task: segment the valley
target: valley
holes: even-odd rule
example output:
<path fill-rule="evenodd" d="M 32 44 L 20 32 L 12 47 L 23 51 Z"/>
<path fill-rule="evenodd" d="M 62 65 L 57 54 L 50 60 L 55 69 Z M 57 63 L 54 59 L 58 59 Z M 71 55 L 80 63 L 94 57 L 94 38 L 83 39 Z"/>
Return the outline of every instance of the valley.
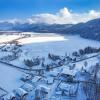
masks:
<path fill-rule="evenodd" d="M 94 88 L 88 89 L 90 85 L 92 85 L 98 87 L 99 81 L 100 76 L 99 78 L 100 71 L 99 67 L 100 61 L 100 42 L 92 40 L 84 39 L 77 35 L 74 36 L 70 35 L 61 35 L 54 33 L 41 33 L 27 32 L 23 32 L 15 35 L 11 34 L 7 34 L 0 35 L 0 67 L 1 74 L 0 72 L 0 87 L 4 89 L 5 91 L 1 90 L 1 94 L 3 94 L 3 92 L 7 91 L 7 92 L 0 96 L 2 98 L 4 98 L 4 100 L 9 100 L 6 98 L 8 98 L 12 97 L 17 99 L 14 100 L 20 100 L 20 98 L 22 98 L 26 100 L 34 100 L 41 97 L 41 99 L 45 100 L 54 100 L 55 98 L 58 100 L 71 100 L 69 99 L 75 100 L 75 98 L 78 100 L 85 100 L 88 98 L 91 100 L 89 96 L 90 95 L 94 95 L 99 96 L 98 91 L 96 95 L 94 92 L 96 88 Z M 21 97 L 18 91 L 23 94 Z M 91 89 L 94 89 L 94 91 L 90 93 Z M 35 94 L 38 92 L 42 92 L 43 93 Z M 83 99 L 80 97 L 84 95 Z M 95 79 L 93 78 L 96 77 Z"/>

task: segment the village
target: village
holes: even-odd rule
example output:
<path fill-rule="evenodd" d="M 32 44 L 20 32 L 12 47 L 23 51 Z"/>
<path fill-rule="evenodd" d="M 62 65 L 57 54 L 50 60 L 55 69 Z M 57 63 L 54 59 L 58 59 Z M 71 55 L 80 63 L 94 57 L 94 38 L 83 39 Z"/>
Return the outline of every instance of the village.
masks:
<path fill-rule="evenodd" d="M 19 60 L 23 53 L 23 44 L 19 43 L 16 39 L 16 41 L 13 40 L 1 46 L 0 51 L 1 55 L 0 56 L 0 63 L 2 63 L 12 68 L 21 72 L 22 74 L 20 78 L 19 76 L 19 80 L 22 82 L 20 86 L 16 88 L 9 92 L 5 90 L 4 91 L 2 87 L 0 90 L 0 99 L 3 100 L 54 100 L 99 100 L 100 96 L 100 48 L 90 47 L 92 46 L 86 46 L 83 50 L 83 48 L 78 50 L 71 53 L 70 54 L 65 52 L 65 55 L 59 55 L 49 52 L 47 53 L 46 57 L 42 57 L 38 55 L 34 57 L 29 57 L 31 58 L 25 57 L 22 61 L 23 67 L 15 64 L 18 64 L 14 62 L 14 61 L 18 62 L 17 61 L 18 58 Z M 27 35 L 25 34 L 24 38 L 32 37 L 30 36 L 32 35 Z M 82 99 L 82 95 L 84 95 L 84 98 Z M 93 65 L 90 64 L 92 61 Z M 23 34 L 22 37 L 23 39 Z"/>

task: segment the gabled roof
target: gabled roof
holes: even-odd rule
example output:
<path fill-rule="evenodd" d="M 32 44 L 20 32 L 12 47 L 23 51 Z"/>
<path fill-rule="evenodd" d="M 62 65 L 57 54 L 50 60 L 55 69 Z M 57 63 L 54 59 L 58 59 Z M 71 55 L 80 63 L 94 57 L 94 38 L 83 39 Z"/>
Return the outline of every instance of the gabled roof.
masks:
<path fill-rule="evenodd" d="M 14 91 L 16 95 L 17 93 L 19 96 L 23 96 L 29 93 L 27 92 L 23 89 L 21 88 L 19 88 Z"/>
<path fill-rule="evenodd" d="M 22 88 L 27 91 L 28 91 L 28 92 L 33 90 L 33 86 L 30 84 L 26 83 L 22 86 L 20 87 Z"/>
<path fill-rule="evenodd" d="M 33 83 L 36 82 L 42 78 L 39 76 L 34 76 L 34 78 L 32 80 Z"/>
<path fill-rule="evenodd" d="M 50 92 L 51 89 L 49 89 L 51 88 L 43 84 L 42 86 L 42 84 L 38 86 L 38 89 L 41 89 L 46 92 Z"/>

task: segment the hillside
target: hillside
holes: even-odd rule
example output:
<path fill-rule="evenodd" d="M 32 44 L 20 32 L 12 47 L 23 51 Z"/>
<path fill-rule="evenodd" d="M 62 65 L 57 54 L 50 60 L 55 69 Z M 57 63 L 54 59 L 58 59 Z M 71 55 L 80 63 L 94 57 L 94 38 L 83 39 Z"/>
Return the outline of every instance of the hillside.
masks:
<path fill-rule="evenodd" d="M 10 31 L 8 30 L 13 31 L 11 30 L 16 31 L 30 32 L 34 32 L 47 33 L 52 33 L 67 34 L 75 35 L 77 34 L 84 38 L 86 38 L 100 41 L 100 19 L 94 19 L 96 20 L 92 20 L 85 23 L 81 23 L 73 25 L 74 24 L 62 24 L 64 25 L 56 24 L 51 24 L 53 25 L 45 24 L 36 24 L 22 23 L 24 24 L 20 23 L 15 23 L 15 24 L 6 22 L 2 23 L 4 22 L 0 23 L 0 30 L 3 31 Z"/>

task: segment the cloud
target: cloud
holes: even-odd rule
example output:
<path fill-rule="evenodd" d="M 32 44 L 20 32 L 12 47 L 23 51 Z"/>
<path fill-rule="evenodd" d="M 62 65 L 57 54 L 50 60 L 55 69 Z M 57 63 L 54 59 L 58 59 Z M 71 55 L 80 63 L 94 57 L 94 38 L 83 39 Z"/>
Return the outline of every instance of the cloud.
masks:
<path fill-rule="evenodd" d="M 23 23 L 21 22 L 25 23 L 21 20 L 19 19 L 9 19 L 7 20 L 0 20 L 0 23 L 6 22 L 14 24 L 19 23 Z"/>
<path fill-rule="evenodd" d="M 56 13 L 55 14 L 47 13 L 36 14 L 32 16 L 31 17 L 26 19 L 27 20 L 16 19 L 2 20 L 0 22 L 7 22 L 15 24 L 16 23 L 31 23 L 29 24 L 35 23 L 39 23 L 54 24 L 76 24 L 82 22 L 86 22 L 93 19 L 100 18 L 100 13 L 99 11 L 91 10 L 89 12 L 81 13 L 76 13 L 72 11 L 71 11 L 67 8 L 65 7 L 61 9 Z"/>
<path fill-rule="evenodd" d="M 100 12 L 98 12 L 94 10 L 90 10 L 89 12 L 85 13 L 75 13 L 64 7 L 65 8 L 58 10 L 60 11 L 55 14 L 45 13 L 33 15 L 32 17 L 27 19 L 27 22 L 32 23 L 40 23 L 55 24 L 75 24 L 81 22 L 86 22 L 93 19 L 98 18 L 100 18 Z"/>

